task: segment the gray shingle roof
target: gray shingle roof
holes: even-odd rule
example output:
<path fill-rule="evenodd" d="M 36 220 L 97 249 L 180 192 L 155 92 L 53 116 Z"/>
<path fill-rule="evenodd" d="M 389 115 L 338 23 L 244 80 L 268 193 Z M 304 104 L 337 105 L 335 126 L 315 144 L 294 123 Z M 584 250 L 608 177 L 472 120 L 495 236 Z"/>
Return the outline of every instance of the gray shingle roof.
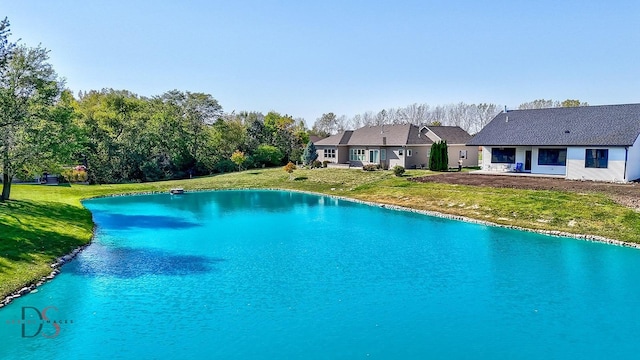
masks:
<path fill-rule="evenodd" d="M 473 137 L 463 129 L 458 126 L 425 126 L 430 130 L 442 139 L 447 141 L 448 144 L 465 144 Z"/>
<path fill-rule="evenodd" d="M 640 133 L 640 104 L 590 106 L 567 108 L 557 108 L 526 110 L 516 110 L 500 113 L 466 144 L 468 145 L 509 146 L 521 145 L 526 146 L 632 146 Z"/>

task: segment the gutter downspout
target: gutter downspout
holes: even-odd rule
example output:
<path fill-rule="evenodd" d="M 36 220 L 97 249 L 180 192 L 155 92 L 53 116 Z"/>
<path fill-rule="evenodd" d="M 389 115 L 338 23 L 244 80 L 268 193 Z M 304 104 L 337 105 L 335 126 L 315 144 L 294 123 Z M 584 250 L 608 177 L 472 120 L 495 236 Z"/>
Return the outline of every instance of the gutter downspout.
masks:
<path fill-rule="evenodd" d="M 628 147 L 629 146 L 625 147 L 625 156 L 624 171 L 624 175 L 623 173 L 624 179 L 622 180 L 628 181 L 627 167 L 628 155 Z"/>

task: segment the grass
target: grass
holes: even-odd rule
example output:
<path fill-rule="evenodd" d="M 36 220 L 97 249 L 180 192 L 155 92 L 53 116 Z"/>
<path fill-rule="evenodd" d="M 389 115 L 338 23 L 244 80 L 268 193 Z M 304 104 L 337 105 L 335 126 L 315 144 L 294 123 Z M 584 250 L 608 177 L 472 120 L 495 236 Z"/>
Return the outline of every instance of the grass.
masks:
<path fill-rule="evenodd" d="M 159 191 L 165 192 L 174 187 L 183 187 L 187 190 L 208 189 L 269 188 L 302 190 L 347 197 L 362 200 L 458 215 L 508 225 L 541 230 L 556 230 L 579 234 L 598 235 L 619 240 L 640 243 L 640 214 L 617 204 L 602 194 L 579 194 L 566 192 L 504 189 L 432 183 L 409 182 L 406 178 L 433 174 L 427 170 L 408 170 L 404 177 L 395 177 L 391 171 L 368 171 L 333 169 L 296 170 L 291 181 L 288 174 L 279 168 L 255 170 L 187 180 L 134 184 L 51 186 L 29 185 L 13 185 L 12 200 L 0 204 L 0 298 L 51 273 L 50 264 L 57 258 L 90 241 L 93 227 L 90 213 L 81 204 L 82 199 L 113 194 Z"/>

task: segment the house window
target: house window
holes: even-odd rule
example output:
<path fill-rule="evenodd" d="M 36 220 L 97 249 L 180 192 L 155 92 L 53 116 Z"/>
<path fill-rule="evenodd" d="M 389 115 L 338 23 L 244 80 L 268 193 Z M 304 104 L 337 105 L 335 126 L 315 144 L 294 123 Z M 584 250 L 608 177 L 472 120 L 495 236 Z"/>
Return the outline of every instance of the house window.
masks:
<path fill-rule="evenodd" d="M 366 150 L 364 149 L 355 149 L 355 148 L 350 150 L 350 160 L 353 161 L 364 161 L 366 158 L 366 153 L 365 155 Z"/>
<path fill-rule="evenodd" d="M 386 160 L 386 149 L 381 149 L 380 152 L 381 160 L 384 161 Z"/>
<path fill-rule="evenodd" d="M 401 156 L 403 156 L 403 149 L 399 149 L 398 151 L 398 155 Z"/>
<path fill-rule="evenodd" d="M 566 148 L 564 149 L 538 149 L 538 165 L 547 165 L 562 166 L 566 166 L 566 160 L 567 152 Z"/>
<path fill-rule="evenodd" d="M 586 149 L 585 158 L 585 168 L 608 168 L 608 149 Z"/>
<path fill-rule="evenodd" d="M 334 149 L 324 149 L 324 158 L 335 158 L 336 156 L 335 152 L 337 151 Z"/>
<path fill-rule="evenodd" d="M 412 149 L 407 149 L 407 157 L 411 157 L 413 152 L 412 153 Z"/>
<path fill-rule="evenodd" d="M 511 164 L 515 163 L 515 148 L 492 148 L 491 153 L 491 163 L 511 163 Z"/>
<path fill-rule="evenodd" d="M 467 157 L 467 150 L 460 150 L 459 153 L 459 159 L 466 159 Z"/>
<path fill-rule="evenodd" d="M 374 163 L 378 163 L 379 161 L 379 150 L 375 149 L 377 150 L 369 150 L 369 162 Z"/>

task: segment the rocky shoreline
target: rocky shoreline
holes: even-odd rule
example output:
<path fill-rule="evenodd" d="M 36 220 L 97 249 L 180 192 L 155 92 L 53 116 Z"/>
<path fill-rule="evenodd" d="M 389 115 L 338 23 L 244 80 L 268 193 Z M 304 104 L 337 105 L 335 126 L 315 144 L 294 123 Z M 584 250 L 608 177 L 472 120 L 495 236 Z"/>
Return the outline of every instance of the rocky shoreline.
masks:
<path fill-rule="evenodd" d="M 72 252 L 59 258 L 53 263 L 49 266 L 53 269 L 50 274 L 41 278 L 39 280 L 27 285 L 16 291 L 10 294 L 0 301 L 0 308 L 4 307 L 10 303 L 14 300 L 24 295 L 28 294 L 32 292 L 38 287 L 53 279 L 56 276 L 61 273 L 60 267 L 65 264 L 71 261 L 82 251 L 88 246 L 89 246 L 91 242 L 74 249 Z"/>
<path fill-rule="evenodd" d="M 603 243 L 611 245 L 640 249 L 640 244 L 636 243 L 626 242 L 594 235 L 582 234 L 574 234 L 560 231 L 548 230 L 538 230 L 509 225 L 504 225 L 471 218 L 432 211 L 422 210 L 393 205 L 360 200 L 342 196 L 307 191 L 270 188 L 257 189 L 253 188 L 244 188 L 240 189 L 214 189 L 190 190 L 188 193 L 214 191 L 253 190 L 288 191 L 319 196 L 325 196 L 336 199 L 399 211 L 404 211 L 442 218 L 489 226 L 513 229 L 523 231 L 553 236 L 571 238 L 588 241 Z M 62 271 L 59 269 L 65 264 L 71 261 L 82 251 L 90 245 L 95 235 L 95 227 L 94 232 L 90 242 L 74 249 L 72 252 L 57 259 L 51 266 L 52 270 L 50 274 L 13 292 L 0 301 L 0 308 L 4 307 L 16 299 L 30 293 L 40 286 L 51 280 Z M 160 194 L 168 193 L 165 191 L 153 191 L 130 194 L 116 194 L 96 197 L 96 198 Z"/>

